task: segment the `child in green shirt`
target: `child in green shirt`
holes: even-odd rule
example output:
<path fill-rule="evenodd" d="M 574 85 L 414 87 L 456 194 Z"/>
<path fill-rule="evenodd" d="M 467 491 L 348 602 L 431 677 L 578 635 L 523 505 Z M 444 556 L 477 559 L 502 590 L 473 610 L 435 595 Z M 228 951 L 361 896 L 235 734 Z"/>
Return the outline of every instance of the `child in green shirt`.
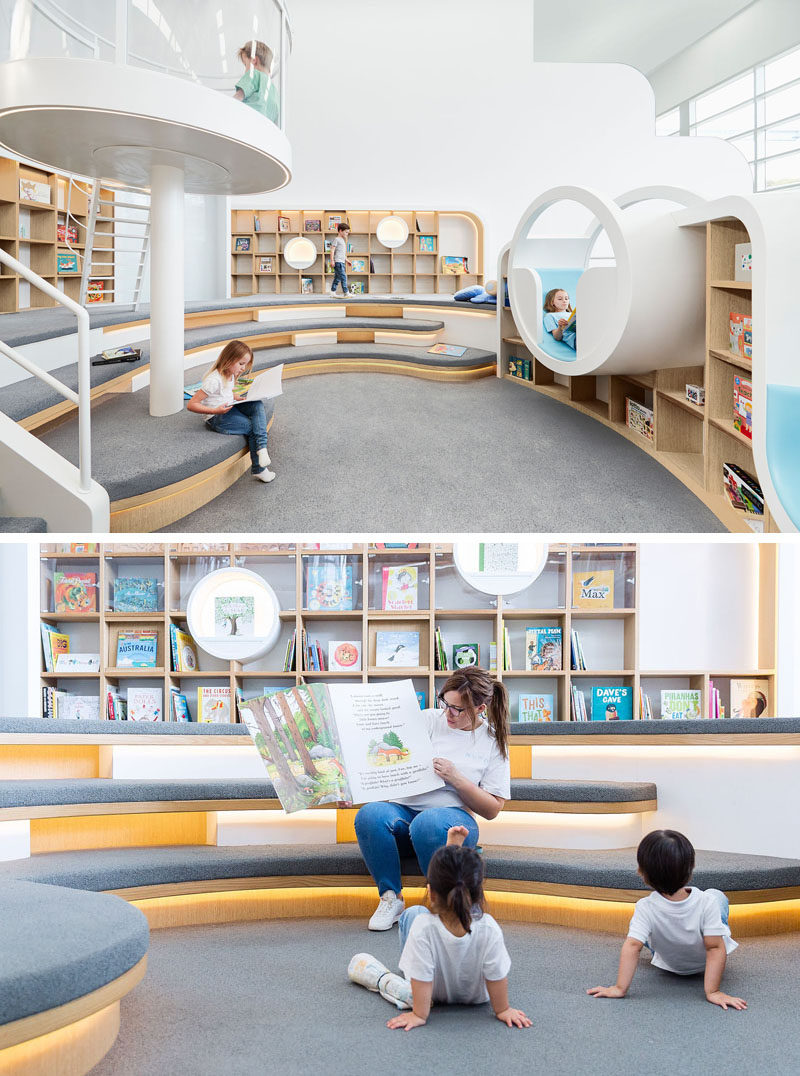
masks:
<path fill-rule="evenodd" d="M 273 51 L 263 42 L 252 39 L 239 49 L 237 55 L 245 68 L 245 72 L 236 85 L 235 99 L 242 101 L 259 112 L 276 125 L 279 120 L 279 94 L 274 82 L 270 76 L 273 62 Z"/>

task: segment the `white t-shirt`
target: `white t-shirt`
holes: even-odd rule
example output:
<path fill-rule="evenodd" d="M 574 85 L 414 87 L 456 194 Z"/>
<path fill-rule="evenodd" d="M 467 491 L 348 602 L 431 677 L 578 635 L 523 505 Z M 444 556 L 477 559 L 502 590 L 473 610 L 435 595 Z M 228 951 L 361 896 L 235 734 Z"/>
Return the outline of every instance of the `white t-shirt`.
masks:
<path fill-rule="evenodd" d="M 480 918 L 473 920 L 471 932 L 459 938 L 450 932 L 436 915 L 427 912 L 416 917 L 411 926 L 407 940 L 402 952 L 399 965 L 406 978 L 433 983 L 433 1001 L 461 1004 L 482 1004 L 490 999 L 484 982 L 504 979 L 508 974 L 511 964 L 500 927 L 491 915 L 485 914 Z"/>
<path fill-rule="evenodd" d="M 647 942 L 655 952 L 651 962 L 654 966 L 682 975 L 689 975 L 704 971 L 706 964 L 705 936 L 723 937 L 727 954 L 739 946 L 731 937 L 730 929 L 722 923 L 719 904 L 713 892 L 706 892 L 689 886 L 689 895 L 682 901 L 672 901 L 655 891 L 637 902 L 627 935 L 643 943 Z"/>
<path fill-rule="evenodd" d="M 234 404 L 234 377 L 224 377 L 220 371 L 211 369 L 204 377 L 201 386 L 207 397 L 203 402 L 207 407 L 231 406 Z"/>
<path fill-rule="evenodd" d="M 449 759 L 461 774 L 486 791 L 504 799 L 510 799 L 510 763 L 502 754 L 488 725 L 484 721 L 473 731 L 452 729 L 448 726 L 445 712 L 437 709 L 427 709 L 422 712 L 431 741 L 434 756 Z M 393 801 L 419 809 L 434 807 L 458 807 L 468 810 L 456 790 L 446 783 L 443 787 L 424 793 Z"/>

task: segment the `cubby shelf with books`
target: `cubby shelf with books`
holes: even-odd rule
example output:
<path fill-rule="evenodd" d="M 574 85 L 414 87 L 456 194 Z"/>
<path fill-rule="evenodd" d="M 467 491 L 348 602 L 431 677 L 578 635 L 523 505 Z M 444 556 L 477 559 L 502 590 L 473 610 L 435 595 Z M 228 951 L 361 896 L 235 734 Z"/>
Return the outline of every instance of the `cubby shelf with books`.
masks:
<path fill-rule="evenodd" d="M 410 678 L 425 705 L 431 705 L 453 666 L 454 649 L 472 648 L 481 665 L 489 668 L 494 648 L 498 677 L 509 688 L 512 720 L 519 720 L 521 699 L 552 695 L 551 720 L 571 720 L 573 688 L 582 693 L 589 717 L 593 687 L 629 687 L 634 719 L 639 716 L 640 690 L 650 695 L 658 717 L 661 689 L 699 690 L 698 706 L 705 717 L 715 688 L 722 706 L 730 707 L 731 681 L 764 681 L 771 704 L 775 698 L 775 617 L 776 549 L 768 544 L 760 548 L 759 605 L 757 668 L 746 670 L 673 669 L 658 671 L 639 669 L 639 550 L 635 544 L 551 544 L 543 572 L 524 592 L 506 596 L 487 595 L 469 586 L 457 571 L 452 546 L 434 544 L 388 550 L 364 544 L 328 549 L 289 544 L 280 547 L 218 543 L 98 544 L 94 552 L 71 552 L 44 545 L 41 557 L 42 624 L 69 637 L 69 653 L 98 655 L 96 672 L 59 673 L 42 668 L 41 686 L 99 698 L 99 716 L 105 716 L 108 693 L 124 698 L 131 685 L 160 689 L 167 718 L 171 687 L 185 695 L 192 720 L 197 720 L 198 690 L 253 697 L 267 690 L 327 679 L 364 683 L 389 678 Z M 195 646 L 192 667 L 173 669 L 171 630 L 187 633 L 186 606 L 193 586 L 210 571 L 229 566 L 244 567 L 262 576 L 274 590 L 280 603 L 280 635 L 271 650 L 256 661 L 243 663 L 215 658 Z M 155 666 L 131 668 L 118 665 L 119 633 L 138 631 L 155 635 Z M 57 574 L 77 576 L 73 601 L 89 595 L 82 611 L 56 611 Z M 587 608 L 573 597 L 587 581 L 605 591 L 603 608 Z M 156 609 L 115 610 L 115 595 L 155 603 Z M 583 667 L 572 668 L 572 633 L 577 631 Z M 541 646 L 560 631 L 561 659 Z M 284 667 L 294 639 L 294 668 Z M 441 646 L 450 668 L 438 668 Z M 217 711 L 235 721 L 235 707 Z M 533 659 L 526 660 L 532 638 L 537 643 Z"/>
<path fill-rule="evenodd" d="M 0 156 L 0 249 L 29 267 L 50 284 L 62 291 L 71 299 L 78 301 L 92 186 L 88 183 L 74 183 L 70 192 L 69 179 L 56 172 Z M 13 313 L 21 310 L 54 307 L 56 302 L 0 264 L 0 313 Z M 103 279 L 104 286 L 96 301 L 113 301 L 115 267 L 114 256 L 114 220 L 108 219 L 96 222 L 93 256 L 98 280 Z M 74 255 L 75 270 L 59 268 L 62 255 Z M 114 191 L 103 189 L 103 197 L 113 201 Z M 113 218 L 113 208 L 105 207 L 103 217 Z"/>
<path fill-rule="evenodd" d="M 231 296 L 321 294 L 330 292 L 333 276 L 330 254 L 339 223 L 349 223 L 347 283 L 360 289 L 351 294 L 451 294 L 463 287 L 483 281 L 483 224 L 477 216 L 466 211 L 432 210 L 356 210 L 346 209 L 308 210 L 235 209 L 231 210 Z M 313 264 L 304 270 L 292 269 L 283 256 L 288 241 L 302 235 L 313 243 L 318 254 Z M 389 249 L 378 240 L 376 232 L 379 221 L 390 215 L 403 218 L 409 229 L 408 239 L 400 246 Z M 444 256 L 466 258 L 468 273 L 444 272 Z"/>
<path fill-rule="evenodd" d="M 706 239 L 706 329 L 704 362 L 632 375 L 584 375 L 573 377 L 555 374 L 533 357 L 520 337 L 510 307 L 499 307 L 499 376 L 557 399 L 606 424 L 662 464 L 707 505 L 729 530 L 740 532 L 779 530 L 766 506 L 761 515 L 735 507 L 726 489 L 724 464 L 732 465 L 759 483 L 750 437 L 735 427 L 735 390 L 739 391 L 744 411 L 751 410 L 753 358 L 745 352 L 745 331 L 750 332 L 749 322 L 738 322 L 738 335 L 731 330 L 731 317 L 752 319 L 752 283 L 735 280 L 736 246 L 751 242 L 742 222 L 729 217 L 702 224 Z M 627 420 L 628 399 L 650 416 L 640 429 L 647 429 L 648 436 L 629 427 Z M 704 390 L 703 406 L 687 398 L 688 385 Z M 757 358 L 761 341 L 757 325 L 747 346 Z M 733 488 L 743 477 L 729 470 L 728 488 Z M 739 340 L 739 352 L 730 349 L 733 339 Z M 515 376 L 513 369 L 521 370 L 527 377 Z"/>

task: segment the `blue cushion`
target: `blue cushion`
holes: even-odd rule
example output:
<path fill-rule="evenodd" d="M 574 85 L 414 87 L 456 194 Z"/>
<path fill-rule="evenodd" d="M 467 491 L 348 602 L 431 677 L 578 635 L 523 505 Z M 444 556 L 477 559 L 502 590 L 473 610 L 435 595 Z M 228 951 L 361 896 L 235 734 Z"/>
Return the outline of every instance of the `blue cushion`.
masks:
<path fill-rule="evenodd" d="M 800 455 L 797 434 L 798 416 L 800 412 L 800 387 L 785 385 L 767 385 L 767 459 L 773 486 L 782 506 L 794 525 L 800 529 L 800 484 L 798 466 Z"/>
<path fill-rule="evenodd" d="M 472 300 L 477 296 L 484 292 L 486 290 L 480 285 L 476 284 L 462 289 L 454 294 L 454 299 L 457 301 L 468 301 Z"/>
<path fill-rule="evenodd" d="M 482 294 L 477 295 L 470 299 L 470 302 L 474 304 L 489 304 L 496 305 L 497 300 L 495 296 L 484 291 Z"/>

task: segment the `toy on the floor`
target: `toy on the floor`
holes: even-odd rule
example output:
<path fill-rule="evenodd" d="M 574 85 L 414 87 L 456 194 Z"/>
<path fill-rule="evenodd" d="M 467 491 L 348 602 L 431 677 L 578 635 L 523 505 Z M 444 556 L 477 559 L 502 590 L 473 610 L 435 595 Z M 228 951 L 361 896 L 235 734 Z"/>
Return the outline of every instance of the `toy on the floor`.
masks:
<path fill-rule="evenodd" d="M 400 975 L 392 972 L 374 957 L 366 953 L 356 953 L 348 965 L 348 976 L 350 980 L 374 992 L 379 992 L 382 997 L 396 1005 L 399 1010 L 412 1009 L 412 1000 L 411 983 Z"/>

